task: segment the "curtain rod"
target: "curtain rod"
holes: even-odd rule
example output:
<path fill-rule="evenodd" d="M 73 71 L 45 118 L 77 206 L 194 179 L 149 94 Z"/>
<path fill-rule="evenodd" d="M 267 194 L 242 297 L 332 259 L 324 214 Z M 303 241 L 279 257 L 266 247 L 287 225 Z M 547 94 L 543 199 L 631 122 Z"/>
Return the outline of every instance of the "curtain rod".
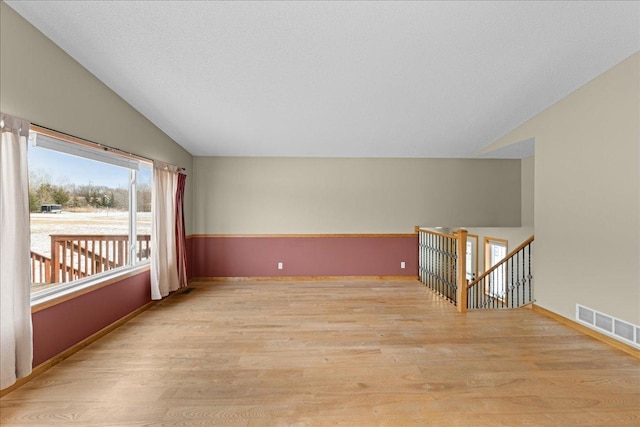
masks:
<path fill-rule="evenodd" d="M 39 128 L 59 134 L 95 145 L 100 148 L 106 151 L 115 151 L 124 154 L 128 156 L 135 157 L 152 162 L 155 160 L 135 153 L 130 152 L 114 147 L 104 144 L 93 141 L 63 132 L 40 125 L 35 123 L 31 123 L 31 125 Z M 177 167 L 181 170 L 184 171 L 187 170 L 183 167 Z"/>

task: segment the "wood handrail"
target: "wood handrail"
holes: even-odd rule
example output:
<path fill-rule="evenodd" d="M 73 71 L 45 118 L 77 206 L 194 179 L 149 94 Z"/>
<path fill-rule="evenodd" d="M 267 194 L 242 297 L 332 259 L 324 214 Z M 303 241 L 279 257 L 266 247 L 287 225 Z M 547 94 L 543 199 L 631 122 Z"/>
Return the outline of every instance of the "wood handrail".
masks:
<path fill-rule="evenodd" d="M 452 234 L 452 235 L 447 234 L 435 231 L 422 228 L 419 228 L 418 231 L 440 236 L 445 237 L 447 237 L 453 239 L 458 239 L 458 236 Z"/>
<path fill-rule="evenodd" d="M 76 234 L 51 234 L 50 237 L 55 241 L 61 241 L 88 240 L 115 241 L 128 240 L 128 234 L 114 235 L 116 234 L 84 234 L 80 235 Z M 150 234 L 140 234 L 136 236 L 138 241 L 145 241 L 150 240 Z"/>
<path fill-rule="evenodd" d="M 52 260 L 48 257 L 32 250 L 31 251 L 31 259 L 36 259 L 40 261 L 49 261 Z"/>
<path fill-rule="evenodd" d="M 468 290 L 474 286 L 503 264 L 521 250 L 528 245 L 534 241 L 534 235 L 532 235 L 522 243 L 516 248 L 510 252 L 502 259 L 497 263 L 479 276 L 476 280 L 467 285 L 466 289 Z"/>

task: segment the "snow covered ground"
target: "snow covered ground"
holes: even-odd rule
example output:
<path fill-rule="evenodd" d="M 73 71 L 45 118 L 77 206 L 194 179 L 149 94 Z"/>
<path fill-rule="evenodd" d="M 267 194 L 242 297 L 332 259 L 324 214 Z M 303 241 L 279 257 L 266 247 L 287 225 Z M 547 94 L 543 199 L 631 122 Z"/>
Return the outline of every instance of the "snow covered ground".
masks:
<path fill-rule="evenodd" d="M 94 212 L 65 212 L 54 214 L 31 213 L 31 250 L 50 258 L 51 252 L 51 245 L 50 234 L 128 234 L 128 211 L 101 210 Z M 137 234 L 151 234 L 151 212 L 137 213 Z"/>

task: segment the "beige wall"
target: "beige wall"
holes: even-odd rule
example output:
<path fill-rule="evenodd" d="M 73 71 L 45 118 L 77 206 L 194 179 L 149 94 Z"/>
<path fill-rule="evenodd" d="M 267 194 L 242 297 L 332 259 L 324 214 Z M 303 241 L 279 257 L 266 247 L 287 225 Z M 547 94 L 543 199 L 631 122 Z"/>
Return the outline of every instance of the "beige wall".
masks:
<path fill-rule="evenodd" d="M 192 156 L 139 113 L 4 3 L 0 7 L 0 111 L 20 117 L 42 126 L 151 158 L 185 167 L 191 176 Z M 186 200 L 186 233 L 190 233 L 192 216 L 189 210 L 191 199 L 192 177 L 187 179 Z"/>
<path fill-rule="evenodd" d="M 640 52 L 632 56 L 536 116 L 493 144 L 489 150 L 534 136 L 536 145 L 535 166 L 535 296 L 538 304 L 568 318 L 575 318 L 575 304 L 578 303 L 636 324 L 640 324 L 640 95 Z"/>
<path fill-rule="evenodd" d="M 535 180 L 535 157 L 533 156 L 521 160 L 521 226 L 531 232 L 529 235 L 533 234 L 534 220 L 534 202 Z"/>
<path fill-rule="evenodd" d="M 194 196 L 194 233 L 410 233 L 415 225 L 431 224 L 444 226 L 461 223 L 480 226 L 520 226 L 520 160 L 412 159 L 250 158 L 195 157 L 194 162 L 195 181 Z"/>
<path fill-rule="evenodd" d="M 532 156 L 521 160 L 521 227 L 465 227 L 469 233 L 478 235 L 478 273 L 481 274 L 484 270 L 484 245 L 483 241 L 485 237 L 491 237 L 503 239 L 508 241 L 508 252 L 514 249 L 529 237 L 534 234 L 534 170 L 535 158 Z"/>

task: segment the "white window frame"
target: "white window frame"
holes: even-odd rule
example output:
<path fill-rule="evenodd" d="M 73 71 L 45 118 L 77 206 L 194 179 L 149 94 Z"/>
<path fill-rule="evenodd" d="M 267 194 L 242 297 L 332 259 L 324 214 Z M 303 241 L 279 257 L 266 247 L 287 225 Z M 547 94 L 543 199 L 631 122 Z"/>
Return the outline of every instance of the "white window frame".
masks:
<path fill-rule="evenodd" d="M 491 273 L 487 279 L 487 283 L 485 289 L 485 294 L 500 300 L 506 301 L 507 281 L 508 273 L 506 264 L 494 270 L 495 274 Z M 494 237 L 484 237 L 484 259 L 485 271 L 487 271 L 496 264 L 503 260 L 504 258 L 492 261 L 493 246 L 498 246 L 504 249 L 505 256 L 509 253 L 508 248 L 508 240 Z M 501 290 L 504 295 L 499 295 Z M 499 283 L 494 283 L 495 280 Z"/>

